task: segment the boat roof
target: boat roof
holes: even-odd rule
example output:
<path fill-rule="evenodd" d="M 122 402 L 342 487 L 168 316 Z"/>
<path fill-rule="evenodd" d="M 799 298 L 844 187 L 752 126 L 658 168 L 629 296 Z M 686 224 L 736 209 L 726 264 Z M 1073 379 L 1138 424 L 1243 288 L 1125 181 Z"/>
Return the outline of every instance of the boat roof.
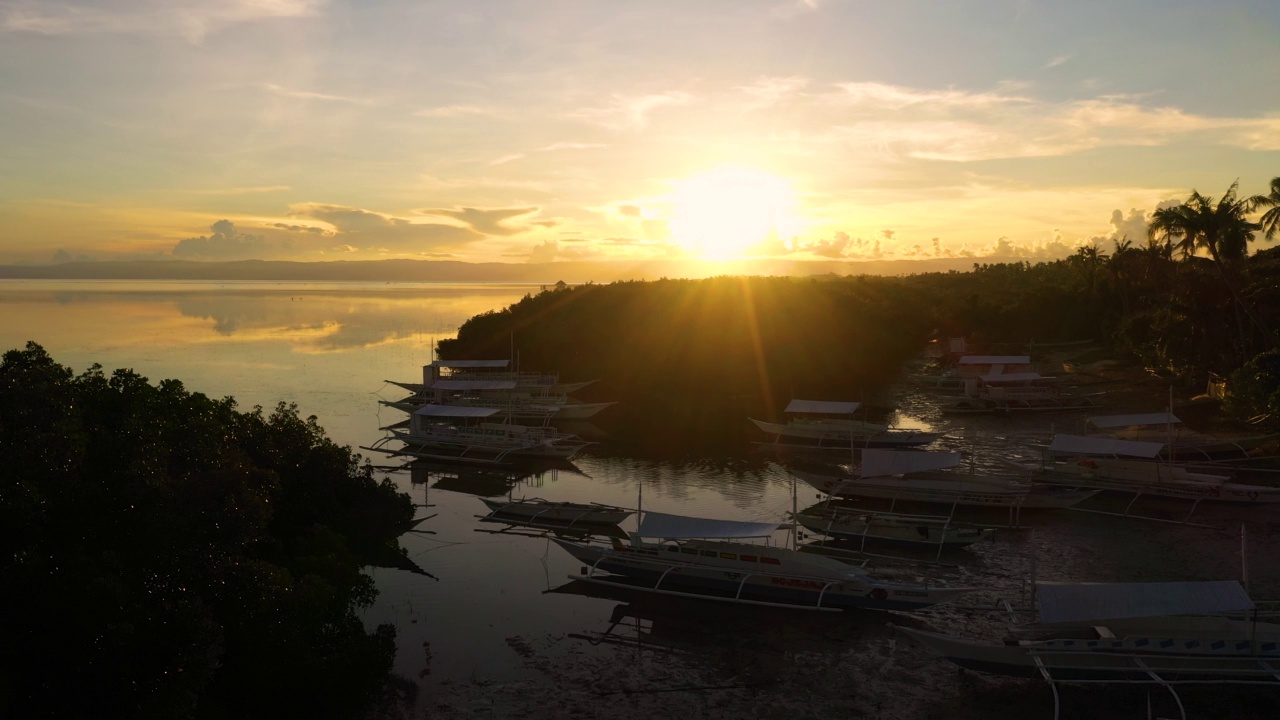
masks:
<path fill-rule="evenodd" d="M 1127 583 L 1060 583 L 1044 582 L 1036 584 L 1036 595 L 1039 601 L 1040 621 L 1046 623 L 1074 623 L 1131 618 L 1244 612 L 1255 609 L 1255 605 L 1238 581 L 1194 581 Z"/>
<path fill-rule="evenodd" d="M 438 380 L 431 384 L 432 389 L 465 391 L 472 390 L 505 390 L 517 388 L 517 383 L 512 380 Z"/>
<path fill-rule="evenodd" d="M 860 403 L 856 402 L 824 401 L 792 399 L 783 412 L 790 413 L 823 414 L 852 414 L 860 407 Z"/>
<path fill-rule="evenodd" d="M 491 416 L 502 411 L 497 408 L 449 405 L 428 404 L 414 411 L 414 414 L 432 417 L 453 417 L 458 418 L 477 417 L 482 418 Z"/>
<path fill-rule="evenodd" d="M 1122 440 L 1061 434 L 1053 435 L 1049 450 L 1056 452 L 1070 454 L 1097 455 L 1113 455 L 1148 458 L 1158 457 L 1163 447 L 1163 443 Z"/>
<path fill-rule="evenodd" d="M 961 458 L 960 453 L 925 451 L 900 450 L 877 448 L 862 449 L 860 473 L 863 477 L 875 477 L 950 468 L 960 464 Z"/>
<path fill-rule="evenodd" d="M 748 522 L 691 517 L 646 511 L 643 515 L 636 533 L 637 537 L 660 538 L 750 538 L 769 537 L 780 527 L 779 523 Z"/>
<path fill-rule="evenodd" d="M 455 369 L 486 368 L 503 368 L 509 366 L 510 360 L 435 360 L 430 365 L 431 367 Z"/>
<path fill-rule="evenodd" d="M 971 364 L 1003 364 L 1007 365 L 1026 364 L 1030 364 L 1031 361 L 1029 356 L 1008 356 L 986 355 L 975 355 L 971 356 L 962 356 L 957 363 L 964 365 Z"/>
<path fill-rule="evenodd" d="M 1148 413 L 1092 417 L 1087 421 L 1094 426 L 1101 429 L 1121 427 L 1146 426 L 1176 424 L 1180 424 L 1181 420 L 1171 413 L 1164 412 L 1160 413 Z"/>

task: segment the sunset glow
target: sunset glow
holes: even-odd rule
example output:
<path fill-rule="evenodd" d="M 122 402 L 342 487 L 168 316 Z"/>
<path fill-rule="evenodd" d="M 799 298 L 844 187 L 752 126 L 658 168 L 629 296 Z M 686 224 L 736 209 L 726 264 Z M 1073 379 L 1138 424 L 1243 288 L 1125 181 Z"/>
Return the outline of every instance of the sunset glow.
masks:
<path fill-rule="evenodd" d="M 730 260 L 739 258 L 765 241 L 786 239 L 797 228 L 797 222 L 793 216 L 794 196 L 784 180 L 759 171 L 737 168 L 731 168 L 711 172 L 678 182 L 670 225 L 673 242 L 699 258 L 707 260 Z"/>

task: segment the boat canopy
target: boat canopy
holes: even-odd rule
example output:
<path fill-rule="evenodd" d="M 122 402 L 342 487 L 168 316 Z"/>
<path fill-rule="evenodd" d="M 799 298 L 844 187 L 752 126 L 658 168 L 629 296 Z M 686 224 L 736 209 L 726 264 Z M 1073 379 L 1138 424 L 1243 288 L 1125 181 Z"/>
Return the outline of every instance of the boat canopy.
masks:
<path fill-rule="evenodd" d="M 1036 583 L 1036 594 L 1039 601 L 1040 621 L 1044 623 L 1079 623 L 1117 619 L 1244 612 L 1255 609 L 1255 605 L 1237 580 L 1133 583 Z"/>
<path fill-rule="evenodd" d="M 944 469 L 960 465 L 961 457 L 960 453 L 900 450 L 873 448 L 862 449 L 860 473 L 862 477 L 875 477 Z"/>
<path fill-rule="evenodd" d="M 1109 456 L 1123 456 L 1147 458 L 1156 458 L 1164 447 L 1162 443 L 1121 440 L 1116 439 L 1057 434 L 1053 438 L 1049 448 L 1052 452 L 1067 454 Z"/>
<path fill-rule="evenodd" d="M 1090 417 L 1088 422 L 1095 427 L 1101 429 L 1142 426 L 1153 426 L 1175 424 L 1180 424 L 1181 420 L 1171 413 L 1147 413 L 1143 414 L 1134 414 Z"/>
<path fill-rule="evenodd" d="M 517 383 L 512 380 L 438 380 L 431 384 L 432 389 L 461 391 L 480 390 L 508 390 L 517 388 Z"/>
<path fill-rule="evenodd" d="M 497 408 L 450 405 L 427 404 L 414 411 L 416 415 L 432 417 L 475 418 L 484 418 L 502 412 Z"/>
<path fill-rule="evenodd" d="M 1031 361 L 1029 356 L 964 356 L 959 359 L 958 363 L 964 365 L 987 364 L 994 365 L 998 364 L 1003 365 L 1023 365 L 1030 364 Z"/>
<path fill-rule="evenodd" d="M 986 383 L 1015 382 L 1031 382 L 1044 379 L 1046 377 L 1036 372 L 1026 372 L 1022 373 L 997 373 L 985 375 L 980 378 Z"/>
<path fill-rule="evenodd" d="M 784 412 L 789 413 L 820 414 L 852 414 L 860 407 L 860 403 L 856 402 L 823 401 L 792 399 L 789 403 Z"/>
<path fill-rule="evenodd" d="M 497 368 L 503 368 L 509 366 L 510 360 L 436 360 L 431 363 L 430 367 L 454 369 Z"/>
<path fill-rule="evenodd" d="M 635 535 L 640 537 L 674 539 L 679 538 L 749 538 L 770 537 L 781 525 L 776 523 L 747 522 L 690 517 L 645 511 Z"/>

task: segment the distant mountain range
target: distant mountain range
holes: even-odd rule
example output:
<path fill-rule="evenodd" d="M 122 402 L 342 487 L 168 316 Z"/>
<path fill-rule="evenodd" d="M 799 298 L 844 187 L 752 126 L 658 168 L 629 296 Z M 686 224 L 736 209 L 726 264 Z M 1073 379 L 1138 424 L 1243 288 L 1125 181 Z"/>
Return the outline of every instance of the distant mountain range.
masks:
<path fill-rule="evenodd" d="M 941 258 L 920 260 L 824 261 L 751 260 L 729 264 L 696 263 L 687 261 L 508 263 L 477 263 L 411 260 L 306 262 L 248 260 L 227 262 L 141 261 L 74 262 L 50 265 L 0 265 L 0 279 L 226 280 L 235 281 L 482 282 L 574 283 L 726 275 L 749 275 L 800 276 L 833 274 L 840 275 L 897 275 L 970 270 L 976 262 L 1003 262 L 994 258 Z"/>

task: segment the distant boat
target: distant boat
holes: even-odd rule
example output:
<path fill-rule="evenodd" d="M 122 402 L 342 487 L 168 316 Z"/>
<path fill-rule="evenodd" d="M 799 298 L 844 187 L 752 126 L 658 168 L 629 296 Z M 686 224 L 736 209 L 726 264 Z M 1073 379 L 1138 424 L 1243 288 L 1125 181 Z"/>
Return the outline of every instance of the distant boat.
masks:
<path fill-rule="evenodd" d="M 1228 438 L 1214 437 L 1188 429 L 1176 415 L 1167 412 L 1090 417 L 1087 422 L 1097 431 L 1094 436 L 1118 439 L 1161 443 L 1160 457 L 1179 459 L 1209 459 L 1225 457 L 1244 457 L 1265 446 L 1280 443 L 1280 433 Z"/>
<path fill-rule="evenodd" d="M 759 429 L 773 438 L 767 445 L 774 447 L 813 450 L 849 451 L 855 448 L 874 447 L 909 447 L 927 445 L 941 436 L 937 433 L 891 429 L 887 426 L 853 419 L 853 415 L 862 405 L 856 402 L 823 401 L 792 399 L 784 411 L 788 418 L 785 423 L 775 423 L 749 418 Z"/>
<path fill-rule="evenodd" d="M 491 517 L 524 523 L 533 523 L 541 525 L 562 525 L 566 526 L 589 525 L 616 525 L 632 514 L 632 510 L 605 505 L 550 501 L 536 498 L 513 500 L 498 500 L 479 498 L 490 510 Z"/>
<path fill-rule="evenodd" d="M 993 529 L 956 523 L 946 516 L 909 515 L 897 513 L 881 513 L 833 506 L 814 508 L 796 513 L 794 520 L 811 531 L 839 539 L 857 542 L 873 542 L 928 546 L 964 547 L 985 539 L 993 533 Z"/>

